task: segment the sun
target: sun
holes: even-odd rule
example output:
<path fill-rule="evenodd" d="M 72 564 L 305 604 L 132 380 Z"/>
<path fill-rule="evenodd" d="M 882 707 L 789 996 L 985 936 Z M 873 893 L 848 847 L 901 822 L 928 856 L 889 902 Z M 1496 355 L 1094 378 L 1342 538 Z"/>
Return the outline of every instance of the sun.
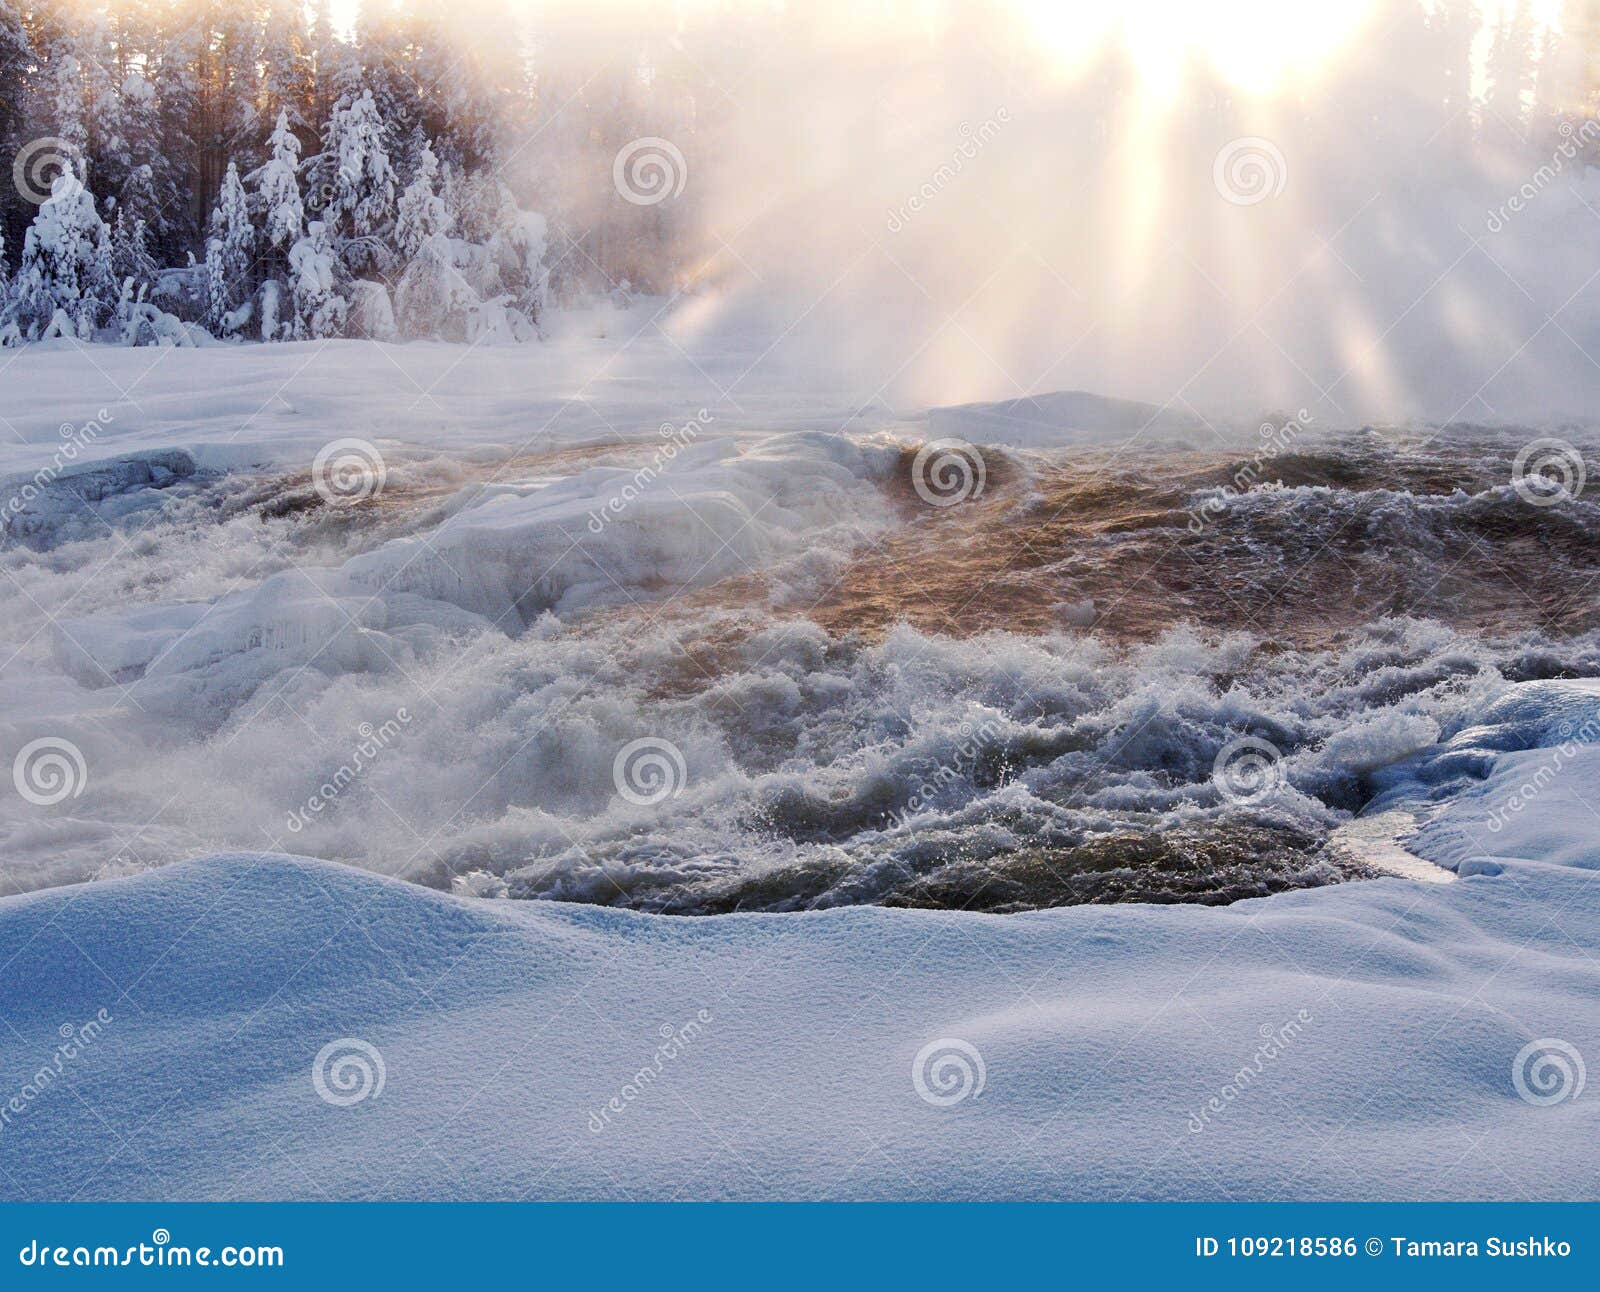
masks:
<path fill-rule="evenodd" d="M 1010 0 L 1064 75 L 1073 75 L 1101 55 L 1109 44 L 1120 44 L 1152 94 L 1173 98 L 1191 65 L 1203 64 L 1245 93 L 1268 95 L 1312 73 L 1363 29 L 1376 7 L 1373 0 L 1256 0 L 1126 0 L 1111 6 L 1100 0 Z"/>

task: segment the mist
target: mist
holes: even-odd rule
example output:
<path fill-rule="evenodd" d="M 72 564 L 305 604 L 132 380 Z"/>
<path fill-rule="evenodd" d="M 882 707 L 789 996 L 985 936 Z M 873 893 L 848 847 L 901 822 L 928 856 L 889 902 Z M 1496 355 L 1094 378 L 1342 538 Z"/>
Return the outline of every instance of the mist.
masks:
<path fill-rule="evenodd" d="M 1493 422 L 1579 417 L 1600 384 L 1592 292 L 1600 191 L 1588 166 L 1600 128 L 1587 113 L 1588 86 L 1559 7 L 1375 0 L 1347 5 L 1208 5 L 1204 24 L 1169 3 L 1127 4 L 1109 18 L 1090 6 L 1007 3 L 680 7 L 669 14 L 624 5 L 539 7 L 526 14 L 541 85 L 540 119 L 511 162 L 567 230 L 620 220 L 625 233 L 574 238 L 583 267 L 627 278 L 629 237 L 644 233 L 682 247 L 674 281 L 695 297 L 674 315 L 675 334 L 688 349 L 701 331 L 759 327 L 779 340 L 751 360 L 843 380 L 862 404 L 928 405 L 1084 387 L 1212 418 L 1300 408 L 1332 425 L 1412 418 Z M 667 186 L 618 213 L 612 163 L 632 137 L 649 140 L 634 178 Z"/>

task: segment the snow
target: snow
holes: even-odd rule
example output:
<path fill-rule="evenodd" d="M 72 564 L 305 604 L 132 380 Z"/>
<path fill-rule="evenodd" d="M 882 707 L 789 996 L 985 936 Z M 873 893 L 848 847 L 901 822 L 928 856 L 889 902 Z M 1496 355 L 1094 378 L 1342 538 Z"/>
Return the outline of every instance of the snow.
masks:
<path fill-rule="evenodd" d="M 932 408 L 928 414 L 931 437 L 958 438 L 976 444 L 1001 444 L 1019 447 L 1055 447 L 1078 443 L 1119 443 L 1147 431 L 1154 437 L 1188 436 L 1200 440 L 1205 424 L 1197 417 L 1178 410 L 1130 400 L 1109 398 L 1084 391 L 1059 391 L 1003 401 Z"/>
<path fill-rule="evenodd" d="M 1518 1096 L 1512 1066 L 1529 1042 L 1556 1039 L 1589 1056 L 1600 1051 L 1600 978 L 1594 971 L 1600 837 L 1593 815 L 1552 801 L 1541 828 L 1506 839 L 1499 867 L 1444 886 L 1384 878 L 1226 907 L 1076 907 L 1011 917 L 853 908 L 799 915 L 677 919 L 582 907 L 455 898 L 324 862 L 237 854 L 0 902 L 0 995 L 9 1029 L 0 1044 L 0 1084 L 18 1089 L 68 1025 L 110 1015 L 98 1037 L 5 1128 L 4 1197 L 547 1197 L 1560 1198 L 1592 1196 L 1600 1180 L 1591 1148 L 1600 1117 L 1592 1098 L 1539 1103 Z M 982 1090 L 945 1105 L 919 1097 L 913 1064 L 929 1044 L 956 1041 L 983 1063 Z M 350 1037 L 373 1049 L 357 1051 L 381 1092 L 345 1106 L 322 1099 L 311 1076 L 320 1051 Z M 1462 797 L 1451 811 L 1478 812 L 1525 764 L 1505 753 L 1487 785 Z"/>

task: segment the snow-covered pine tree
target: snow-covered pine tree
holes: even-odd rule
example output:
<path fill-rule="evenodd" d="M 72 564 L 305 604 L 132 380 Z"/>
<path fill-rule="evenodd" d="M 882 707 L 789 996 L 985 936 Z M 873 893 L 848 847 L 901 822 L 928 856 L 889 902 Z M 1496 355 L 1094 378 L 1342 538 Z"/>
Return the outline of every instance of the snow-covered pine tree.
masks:
<path fill-rule="evenodd" d="M 279 111 L 275 128 L 269 142 L 271 154 L 267 163 L 256 173 L 257 195 L 264 228 L 264 240 L 269 247 L 286 253 L 303 235 L 304 212 L 299 179 L 299 141 L 291 128 L 288 108 Z"/>
<path fill-rule="evenodd" d="M 313 59 L 303 3 L 298 0 L 273 0 L 262 19 L 261 51 L 263 67 L 261 97 L 265 119 L 275 120 L 286 113 L 291 126 L 306 128 L 310 123 L 305 114 L 313 99 Z"/>
<path fill-rule="evenodd" d="M 409 261 L 398 283 L 395 295 L 395 317 L 400 333 L 405 336 L 456 341 L 465 341 L 470 313 L 482 304 L 479 296 L 454 264 L 451 239 L 437 232 L 425 241 Z"/>
<path fill-rule="evenodd" d="M 335 76 L 340 64 L 344 47 L 335 31 L 331 17 L 330 0 L 315 0 L 312 25 L 308 37 L 312 83 L 310 106 L 313 122 L 326 122 L 331 118 L 338 96 L 335 86 Z"/>
<path fill-rule="evenodd" d="M 261 28 L 253 5 L 223 4 L 216 7 L 212 22 L 216 37 L 209 64 L 215 87 L 214 124 L 221 154 L 231 164 L 242 158 L 248 171 L 261 162 L 264 130 L 258 116 Z"/>
<path fill-rule="evenodd" d="M 15 318 L 30 340 L 65 332 L 87 341 L 112 316 L 119 296 L 112 271 L 110 234 L 95 207 L 93 196 L 74 174 L 57 176 L 51 197 L 43 203 L 27 233 L 15 288 Z"/>
<path fill-rule="evenodd" d="M 207 246 L 208 286 L 208 326 L 217 337 L 237 337 L 248 319 L 248 306 L 254 290 L 254 251 L 255 231 L 250 221 L 245 193 L 235 164 L 229 161 L 213 215 L 213 235 Z"/>
<path fill-rule="evenodd" d="M 506 305 L 513 311 L 512 326 L 516 328 L 518 315 L 531 326 L 536 324 L 545 307 L 550 272 L 544 263 L 548 240 L 548 226 L 543 214 L 522 210 L 507 186 L 492 180 L 493 205 L 492 230 L 488 238 L 488 256 L 497 269 L 501 293 L 510 298 Z"/>
<path fill-rule="evenodd" d="M 12 320 L 13 291 L 12 286 L 12 279 L 5 255 L 5 242 L 3 233 L 0 233 L 0 345 L 6 344 L 9 335 L 10 339 L 17 339 L 19 335 Z"/>
<path fill-rule="evenodd" d="M 401 196 L 398 204 L 393 241 L 401 265 L 409 263 L 427 241 L 436 235 L 449 233 L 450 214 L 444 200 L 438 194 L 439 165 L 430 145 L 423 142 L 415 175 Z"/>
<path fill-rule="evenodd" d="M 331 165 L 332 192 L 323 217 L 346 265 L 354 272 L 386 269 L 389 256 L 388 240 L 394 216 L 396 180 L 385 142 L 383 125 L 371 92 L 364 90 L 347 105 L 334 111 L 325 139 L 324 156 Z"/>
<path fill-rule="evenodd" d="M 271 154 L 267 163 L 253 176 L 256 186 L 256 211 L 262 223 L 260 264 L 262 281 L 260 291 L 261 339 L 267 341 L 283 339 L 292 331 L 292 319 L 284 317 L 289 299 L 290 252 L 304 235 L 305 215 L 299 176 L 299 140 L 291 128 L 288 108 L 281 108 L 269 144 Z"/>
<path fill-rule="evenodd" d="M 0 0 L 0 157 L 15 158 L 25 141 L 23 113 L 35 60 L 30 39 L 21 12 L 13 0 Z M 0 182 L 0 238 L 13 237 L 19 242 L 34 210 L 14 184 Z"/>
<path fill-rule="evenodd" d="M 154 285 L 158 271 L 158 265 L 150 253 L 148 229 L 144 219 L 133 214 L 127 206 L 119 205 L 112 225 L 111 244 L 112 271 L 120 291 L 131 281 L 136 291 L 148 292 Z"/>
<path fill-rule="evenodd" d="M 91 176 L 95 191 L 102 200 L 114 198 L 126 181 L 134 162 L 130 152 L 125 119 L 125 103 L 120 91 L 122 78 L 118 72 L 116 51 L 107 14 L 91 15 L 80 43 L 84 99 L 87 106 L 85 117 L 86 157 L 92 159 Z"/>
<path fill-rule="evenodd" d="M 168 263 L 179 263 L 194 246 L 194 235 L 204 213 L 199 207 L 200 149 L 195 133 L 202 128 L 202 89 L 200 81 L 204 44 L 200 25 L 177 14 L 170 26 L 163 24 L 154 79 L 160 88 L 158 103 L 161 145 L 157 155 L 148 158 L 155 174 L 157 196 L 162 196 L 162 172 L 165 167 L 172 183 L 173 206 L 163 208 L 160 216 L 146 216 Z"/>
<path fill-rule="evenodd" d="M 295 339 L 320 339 L 342 335 L 349 304 L 340 291 L 341 276 L 339 263 L 325 225 L 322 221 L 311 221 L 305 234 L 290 251 L 291 286 L 294 312 L 292 331 Z"/>
<path fill-rule="evenodd" d="M 181 260 L 188 229 L 178 161 L 168 153 L 164 136 L 160 102 L 153 82 L 137 67 L 124 74 L 120 85 L 121 129 L 126 145 L 128 163 L 117 196 L 117 209 L 131 208 L 131 214 L 144 221 L 152 252 L 167 264 Z"/>
<path fill-rule="evenodd" d="M 75 35 L 69 30 L 63 30 L 47 51 L 47 62 L 43 74 L 45 123 L 49 129 L 41 132 L 63 140 L 74 155 L 86 177 L 89 138 L 84 109 L 84 84 Z"/>

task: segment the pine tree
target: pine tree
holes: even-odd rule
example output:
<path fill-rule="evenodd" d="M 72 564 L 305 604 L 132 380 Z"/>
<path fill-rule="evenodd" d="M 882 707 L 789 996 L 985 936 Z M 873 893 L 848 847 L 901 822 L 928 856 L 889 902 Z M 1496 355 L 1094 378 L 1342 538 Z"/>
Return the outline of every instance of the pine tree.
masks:
<path fill-rule="evenodd" d="M 40 107 L 42 111 L 37 134 L 61 140 L 72 159 L 81 179 L 87 182 L 89 138 L 84 109 L 84 91 L 82 69 L 76 53 L 77 41 L 73 32 L 62 30 L 48 48 L 40 85 Z"/>
<path fill-rule="evenodd" d="M 438 162 L 430 146 L 424 142 L 414 178 L 401 197 L 398 205 L 394 235 L 394 246 L 402 264 L 409 263 L 425 243 L 436 235 L 449 233 L 450 215 L 445 203 L 436 191 L 439 172 Z"/>
<path fill-rule="evenodd" d="M 311 221 L 305 234 L 290 251 L 291 284 L 294 314 L 292 329 L 295 339 L 320 339 L 342 335 L 349 304 L 339 290 L 341 281 L 338 259 L 323 221 Z"/>
<path fill-rule="evenodd" d="M 272 157 L 256 175 L 258 200 L 264 223 L 264 237 L 268 246 L 286 252 L 302 237 L 304 217 L 299 178 L 299 141 L 290 128 L 288 108 L 279 110 L 276 126 L 269 142 Z"/>
<path fill-rule="evenodd" d="M 383 125 L 371 92 L 363 90 L 346 108 L 336 109 L 325 138 L 325 155 L 332 160 L 332 192 L 324 217 L 339 245 L 340 253 L 351 270 L 384 269 L 387 263 L 387 241 L 394 215 L 396 180 L 385 143 Z"/>
<path fill-rule="evenodd" d="M 31 41 L 21 13 L 12 0 L 0 0 L 0 158 L 16 158 L 25 141 L 24 106 L 30 92 L 31 71 L 35 61 Z M 0 172 L 0 237 L 18 243 L 34 212 L 33 207 L 4 174 Z"/>
<path fill-rule="evenodd" d="M 118 297 L 112 270 L 110 236 L 95 207 L 93 196 L 75 175 L 63 174 L 55 180 L 52 196 L 42 204 L 26 236 L 15 292 L 17 321 L 32 340 L 51 330 L 61 316 L 75 336 L 87 340 L 112 316 Z"/>
<path fill-rule="evenodd" d="M 313 111 L 314 87 L 314 68 L 311 42 L 305 20 L 304 5 L 297 0 L 273 0 L 263 19 L 261 50 L 263 70 L 261 106 L 266 119 L 279 120 L 286 114 L 290 125 L 305 130 L 313 119 L 306 114 Z"/>
<path fill-rule="evenodd" d="M 178 262 L 186 248 L 189 231 L 180 164 L 167 152 L 161 109 L 154 85 L 140 70 L 128 71 L 121 84 L 122 122 L 130 165 L 117 196 L 118 209 L 129 209 L 132 216 L 144 221 L 152 252 L 165 263 Z"/>
<path fill-rule="evenodd" d="M 422 244 L 406 266 L 395 292 L 395 316 L 400 332 L 406 336 L 456 341 L 465 340 L 469 313 L 481 304 L 480 298 L 453 263 L 450 240 L 442 234 L 434 234 Z"/>
<path fill-rule="evenodd" d="M 0 344 L 4 344 L 5 338 L 8 328 L 14 327 L 11 320 L 13 303 L 13 292 L 12 279 L 5 255 L 5 239 L 0 234 Z"/>
<path fill-rule="evenodd" d="M 213 235 L 207 247 L 208 287 L 208 322 L 214 336 L 229 337 L 238 335 L 244 321 L 240 314 L 241 308 L 249 301 L 253 291 L 254 245 L 255 231 L 250 221 L 245 193 L 235 164 L 230 161 L 225 174 L 217 206 L 213 214 Z"/>
<path fill-rule="evenodd" d="M 196 135 L 204 128 L 200 74 L 204 41 L 197 20 L 178 13 L 174 26 L 162 32 L 154 80 L 159 85 L 160 157 L 164 159 L 171 179 L 174 206 L 163 210 L 163 220 L 147 216 L 166 255 L 176 260 L 193 247 L 203 218 L 200 199 L 201 151 Z M 161 167 L 148 157 L 157 178 L 157 193 L 161 194 Z M 163 223 L 171 227 L 171 240 L 160 236 L 167 231 Z"/>
<path fill-rule="evenodd" d="M 333 29 L 329 0 L 315 0 L 314 17 L 308 40 L 311 65 L 312 91 L 310 106 L 313 121 L 326 123 L 331 117 L 338 97 L 334 85 L 336 71 L 340 67 L 344 46 Z"/>
<path fill-rule="evenodd" d="M 95 193 L 102 198 L 116 198 L 133 165 L 126 133 L 125 104 L 121 92 L 121 77 L 107 15 L 93 15 L 80 43 L 84 100 L 87 106 L 85 117 L 85 155 L 93 161 L 90 171 Z"/>
<path fill-rule="evenodd" d="M 147 292 L 154 285 L 158 271 L 157 263 L 150 253 L 148 230 L 145 220 L 132 214 L 127 206 L 119 206 L 112 226 L 111 243 L 111 256 L 113 275 L 120 288 L 124 288 L 131 281 L 136 292 Z"/>

